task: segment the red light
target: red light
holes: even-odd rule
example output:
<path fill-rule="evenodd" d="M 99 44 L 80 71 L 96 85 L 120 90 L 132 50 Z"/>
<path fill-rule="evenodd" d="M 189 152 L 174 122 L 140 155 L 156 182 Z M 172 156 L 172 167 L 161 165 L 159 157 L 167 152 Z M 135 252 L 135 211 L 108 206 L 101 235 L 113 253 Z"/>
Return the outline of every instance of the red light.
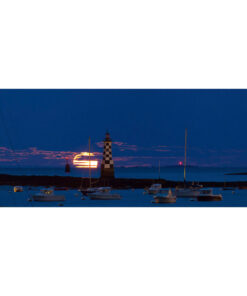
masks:
<path fill-rule="evenodd" d="M 181 166 L 183 165 L 183 162 L 181 161 L 179 161 L 178 165 Z"/>

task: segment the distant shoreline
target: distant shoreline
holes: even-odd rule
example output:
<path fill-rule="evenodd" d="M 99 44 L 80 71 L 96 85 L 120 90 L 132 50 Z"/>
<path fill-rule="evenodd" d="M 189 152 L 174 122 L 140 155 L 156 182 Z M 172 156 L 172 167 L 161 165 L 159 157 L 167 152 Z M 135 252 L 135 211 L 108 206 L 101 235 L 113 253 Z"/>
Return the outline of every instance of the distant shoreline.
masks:
<path fill-rule="evenodd" d="M 89 187 L 89 178 L 72 177 L 60 176 L 28 176 L 24 175 L 20 176 L 12 175 L 0 174 L 0 186 L 18 186 L 41 187 L 66 187 L 72 189 L 78 189 L 81 187 L 85 188 Z M 116 189 L 142 189 L 146 187 L 150 187 L 153 183 L 161 183 L 163 188 L 174 188 L 178 186 L 183 188 L 184 183 L 180 181 L 176 181 L 163 179 L 145 179 L 123 178 L 117 178 L 109 180 L 102 180 L 98 178 L 93 178 L 92 181 L 93 186 L 110 186 Z M 206 181 L 208 182 L 198 182 L 205 187 L 234 187 L 242 189 L 247 189 L 247 181 L 218 182 Z M 191 182 L 187 182 L 188 185 L 192 184 Z"/>
<path fill-rule="evenodd" d="M 239 173 L 227 173 L 224 175 L 239 175 L 239 176 L 243 175 L 247 175 L 247 172 L 243 172 Z"/>

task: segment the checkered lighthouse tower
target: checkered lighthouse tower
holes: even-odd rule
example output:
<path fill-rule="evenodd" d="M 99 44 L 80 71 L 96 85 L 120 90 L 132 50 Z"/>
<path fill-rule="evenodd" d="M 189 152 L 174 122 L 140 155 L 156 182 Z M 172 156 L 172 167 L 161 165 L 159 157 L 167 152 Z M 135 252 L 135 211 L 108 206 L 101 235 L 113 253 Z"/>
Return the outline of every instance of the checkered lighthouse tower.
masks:
<path fill-rule="evenodd" d="M 110 135 L 107 131 L 106 136 L 104 142 L 104 147 L 103 158 L 101 166 L 101 178 L 104 179 L 111 179 L 115 177 L 114 172 L 114 164 L 112 156 L 112 141 L 110 137 Z"/>

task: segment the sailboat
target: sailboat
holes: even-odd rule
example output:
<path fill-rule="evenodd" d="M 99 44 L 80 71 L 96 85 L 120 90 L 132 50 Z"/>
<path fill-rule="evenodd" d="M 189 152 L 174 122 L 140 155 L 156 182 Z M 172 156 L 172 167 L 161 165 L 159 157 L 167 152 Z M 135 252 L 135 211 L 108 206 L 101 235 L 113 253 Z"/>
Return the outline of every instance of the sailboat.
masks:
<path fill-rule="evenodd" d="M 189 187 L 186 187 L 186 179 L 187 161 L 187 143 L 188 131 L 186 127 L 185 132 L 185 147 L 184 164 L 184 188 L 176 188 L 175 195 L 178 197 L 194 197 L 198 196 L 200 191 L 198 189 Z"/>
<path fill-rule="evenodd" d="M 213 193 L 213 189 L 203 189 L 201 185 L 186 187 L 186 175 L 187 155 L 187 137 L 188 133 L 186 127 L 185 134 L 185 153 L 184 172 L 184 188 L 177 188 L 174 194 L 178 197 L 193 197 L 197 198 L 198 201 L 219 201 L 223 199 L 221 194 L 215 194 Z"/>
<path fill-rule="evenodd" d="M 148 194 L 151 195 L 160 193 L 162 190 L 162 184 L 158 183 L 156 184 L 152 184 L 151 187 L 148 187 L 144 189 L 144 194 Z M 160 166 L 160 162 L 159 160 L 158 171 L 158 178 L 160 181 L 160 174 L 161 170 Z"/>
<path fill-rule="evenodd" d="M 89 149 L 89 154 L 88 152 L 89 159 L 88 163 L 89 169 L 89 187 L 84 189 L 83 189 L 81 185 L 81 188 L 79 190 L 82 194 L 82 198 L 80 199 L 84 200 L 85 199 L 84 196 L 88 196 L 88 194 L 97 192 L 98 188 L 92 188 L 92 184 L 91 169 L 92 169 L 91 164 L 91 139 L 89 136 L 89 143 L 88 141 Z"/>
<path fill-rule="evenodd" d="M 89 188 L 85 189 L 80 188 L 81 193 L 83 194 L 82 199 L 85 199 L 84 196 L 88 196 L 90 199 L 95 200 L 110 200 L 121 199 L 121 196 L 118 194 L 112 194 L 111 191 L 111 187 L 92 187 L 92 175 L 91 168 L 92 170 L 91 161 L 91 138 L 89 138 Z"/>

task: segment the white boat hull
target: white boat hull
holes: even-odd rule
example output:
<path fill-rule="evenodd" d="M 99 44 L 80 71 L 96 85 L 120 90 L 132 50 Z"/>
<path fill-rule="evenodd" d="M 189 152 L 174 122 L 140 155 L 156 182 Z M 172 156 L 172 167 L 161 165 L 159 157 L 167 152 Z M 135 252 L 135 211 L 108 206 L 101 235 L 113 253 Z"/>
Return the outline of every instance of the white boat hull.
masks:
<path fill-rule="evenodd" d="M 149 188 L 147 188 L 146 192 L 151 195 L 157 194 L 160 193 L 161 189 L 162 191 L 162 185 L 160 184 L 154 184 Z"/>

